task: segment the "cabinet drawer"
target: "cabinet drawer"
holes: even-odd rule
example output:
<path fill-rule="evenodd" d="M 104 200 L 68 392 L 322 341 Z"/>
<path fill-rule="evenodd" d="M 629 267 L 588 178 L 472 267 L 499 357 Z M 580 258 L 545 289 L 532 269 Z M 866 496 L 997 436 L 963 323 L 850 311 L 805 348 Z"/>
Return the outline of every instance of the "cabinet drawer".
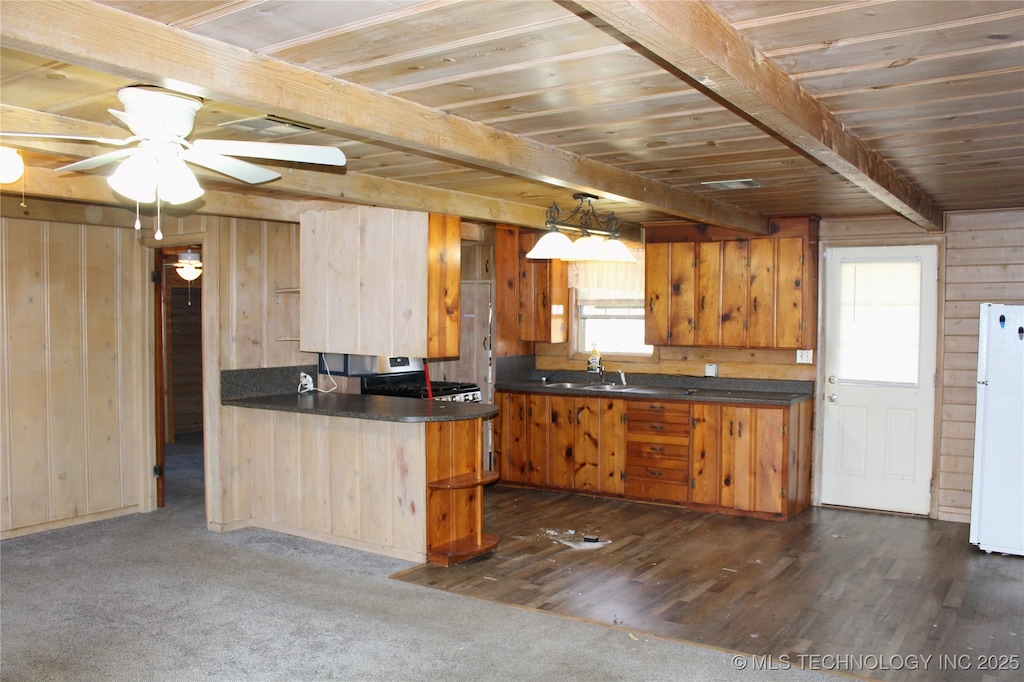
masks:
<path fill-rule="evenodd" d="M 687 502 L 687 484 L 661 480 L 653 480 L 648 478 L 630 477 L 628 473 L 624 485 L 624 494 L 631 497 L 677 503 Z"/>
<path fill-rule="evenodd" d="M 665 443 L 637 440 L 630 440 L 627 444 L 627 461 L 632 462 L 634 458 L 641 458 L 661 461 L 686 463 L 689 458 L 689 446 L 685 443 Z"/>
<path fill-rule="evenodd" d="M 684 402 L 635 399 L 628 399 L 626 403 L 626 411 L 629 419 L 637 419 L 641 420 L 657 418 L 670 420 L 688 422 L 690 413 L 690 405 Z"/>
<path fill-rule="evenodd" d="M 630 459 L 625 469 L 626 481 L 636 478 L 649 479 L 655 481 L 664 481 L 685 484 L 689 482 L 689 472 L 687 466 L 671 466 L 672 462 L 660 463 L 656 460 L 648 461 Z"/>
<path fill-rule="evenodd" d="M 631 413 L 627 418 L 627 440 L 643 440 L 655 436 L 664 437 L 669 436 L 677 438 L 687 443 L 690 431 L 689 421 L 672 421 L 664 419 L 646 419 L 642 420 L 636 419 Z"/>

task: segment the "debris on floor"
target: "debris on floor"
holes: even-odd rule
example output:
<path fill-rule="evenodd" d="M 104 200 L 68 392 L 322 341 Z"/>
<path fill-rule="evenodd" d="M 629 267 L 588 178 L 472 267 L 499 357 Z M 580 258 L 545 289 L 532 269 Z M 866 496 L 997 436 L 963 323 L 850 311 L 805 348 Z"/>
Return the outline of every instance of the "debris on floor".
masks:
<path fill-rule="evenodd" d="M 565 531 L 561 531 L 550 529 L 544 529 L 544 532 L 555 541 L 561 543 L 574 549 L 591 550 L 606 546 L 611 543 L 610 539 L 591 534 L 581 534 L 572 529 Z"/>

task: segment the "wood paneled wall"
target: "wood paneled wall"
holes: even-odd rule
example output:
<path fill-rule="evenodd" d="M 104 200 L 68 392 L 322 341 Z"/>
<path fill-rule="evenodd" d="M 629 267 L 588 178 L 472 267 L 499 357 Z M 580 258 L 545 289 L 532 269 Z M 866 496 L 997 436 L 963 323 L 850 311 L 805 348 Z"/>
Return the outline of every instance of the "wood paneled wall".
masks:
<path fill-rule="evenodd" d="M 966 522 L 970 521 L 975 420 L 978 327 L 980 302 L 1024 303 L 1024 209 L 947 214 L 945 235 L 926 234 L 909 222 L 891 218 L 830 219 L 822 221 L 820 231 L 821 246 L 916 244 L 938 244 L 940 252 L 940 306 L 939 355 L 937 388 L 936 463 L 933 478 L 933 515 L 939 519 Z"/>
<path fill-rule="evenodd" d="M 0 537 L 5 538 L 151 508 L 154 504 L 152 474 L 144 465 L 155 457 L 152 382 L 152 300 L 149 273 L 152 254 L 136 243 L 134 230 L 85 224 L 6 217 L 0 223 L 0 481 Z M 32 203 L 33 215 L 46 215 L 45 207 Z"/>
<path fill-rule="evenodd" d="M 237 423 L 238 410 L 220 406 L 220 371 L 313 364 L 317 355 L 299 351 L 299 224 L 251 220 L 208 217 L 204 241 L 204 335 L 216 347 L 205 350 L 204 382 L 207 406 L 205 430 L 208 526 L 221 531 L 247 525 L 253 514 L 253 463 L 246 426 Z"/>
<path fill-rule="evenodd" d="M 1016 210 L 948 214 L 947 221 L 942 358 L 938 488 L 938 518 L 970 522 L 974 452 L 978 333 L 980 304 L 984 302 L 1024 304 L 1024 209 Z"/>

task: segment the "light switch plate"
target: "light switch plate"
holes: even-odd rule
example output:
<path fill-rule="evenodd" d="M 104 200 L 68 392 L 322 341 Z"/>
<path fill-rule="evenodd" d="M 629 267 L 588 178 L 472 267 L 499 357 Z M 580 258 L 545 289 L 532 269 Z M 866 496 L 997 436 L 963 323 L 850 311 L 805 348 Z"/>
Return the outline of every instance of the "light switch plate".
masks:
<path fill-rule="evenodd" d="M 796 350 L 796 364 L 813 364 L 813 350 Z"/>

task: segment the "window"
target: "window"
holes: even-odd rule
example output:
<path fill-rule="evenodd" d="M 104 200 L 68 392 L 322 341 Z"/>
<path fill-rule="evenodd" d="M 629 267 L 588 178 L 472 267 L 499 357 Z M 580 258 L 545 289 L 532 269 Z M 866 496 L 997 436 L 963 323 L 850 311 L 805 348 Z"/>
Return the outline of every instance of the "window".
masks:
<path fill-rule="evenodd" d="M 918 260 L 894 261 L 843 261 L 840 272 L 842 296 L 838 312 L 839 332 L 837 373 L 844 380 L 851 381 L 917 384 L 921 310 L 921 264 Z"/>
<path fill-rule="evenodd" d="M 576 352 L 589 354 L 595 346 L 602 355 L 617 354 L 653 355 L 653 346 L 644 343 L 645 328 L 644 319 L 644 261 L 642 249 L 631 249 L 638 263 L 581 261 L 571 264 L 569 271 L 570 287 L 575 291 L 576 329 Z"/>

